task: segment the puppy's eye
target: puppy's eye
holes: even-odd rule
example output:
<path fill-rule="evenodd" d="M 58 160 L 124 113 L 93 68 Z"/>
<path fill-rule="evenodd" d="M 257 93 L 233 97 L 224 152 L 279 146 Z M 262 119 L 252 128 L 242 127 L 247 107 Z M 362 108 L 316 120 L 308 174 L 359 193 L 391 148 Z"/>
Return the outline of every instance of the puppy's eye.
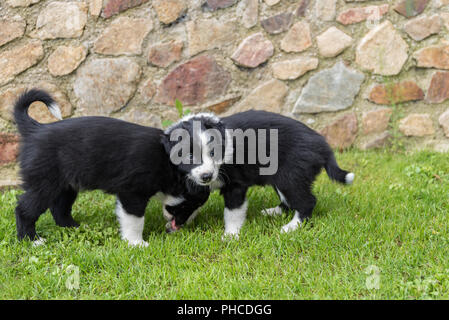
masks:
<path fill-rule="evenodd" d="M 210 152 L 210 156 L 213 157 L 214 157 L 214 150 L 211 150 Z"/>

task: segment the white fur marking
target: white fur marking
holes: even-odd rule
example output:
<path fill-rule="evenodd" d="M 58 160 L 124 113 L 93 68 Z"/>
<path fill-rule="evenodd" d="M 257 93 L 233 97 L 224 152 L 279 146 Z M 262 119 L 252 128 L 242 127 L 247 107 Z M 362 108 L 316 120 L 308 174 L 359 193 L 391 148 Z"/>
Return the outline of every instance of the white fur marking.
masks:
<path fill-rule="evenodd" d="M 244 223 L 246 218 L 247 205 L 249 204 L 245 201 L 240 208 L 231 209 L 225 208 L 224 213 L 225 230 L 224 237 L 230 236 L 238 239 L 239 234 L 240 230 Z"/>
<path fill-rule="evenodd" d="M 171 130 L 179 125 L 180 123 L 189 121 L 196 118 L 199 120 L 202 118 L 207 118 L 211 120 L 216 123 L 220 122 L 220 120 L 215 114 L 211 113 L 199 113 L 197 114 L 192 114 L 185 116 L 165 129 L 164 133 L 166 134 L 170 133 Z"/>
<path fill-rule="evenodd" d="M 165 207 L 166 205 L 171 206 L 175 206 L 181 203 L 186 200 L 182 197 L 175 197 L 170 195 L 166 195 L 163 200 L 163 214 L 164 218 L 168 221 L 170 221 L 173 219 L 173 215 L 168 212 Z"/>
<path fill-rule="evenodd" d="M 60 120 L 64 119 L 62 117 L 61 111 L 58 104 L 54 103 L 53 103 L 48 106 L 48 109 L 54 117 L 55 117 L 59 120 Z"/>
<path fill-rule="evenodd" d="M 201 141 L 202 159 L 202 164 L 194 168 L 189 175 L 194 180 L 196 184 L 205 185 L 202 181 L 201 175 L 207 173 L 212 173 L 212 177 L 211 182 L 217 180 L 218 176 L 220 165 L 214 161 L 213 157 L 210 156 L 210 151 L 207 144 L 208 142 L 208 138 L 203 132 L 200 136 Z M 208 184 L 210 183 L 205 183 Z"/>
<path fill-rule="evenodd" d="M 345 180 L 346 184 L 352 184 L 355 177 L 354 173 L 349 173 L 345 176 Z"/>
<path fill-rule="evenodd" d="M 122 206 L 121 202 L 117 199 L 116 208 L 116 214 L 118 218 L 120 225 L 121 236 L 123 240 L 127 240 L 130 246 L 140 246 L 147 247 L 148 243 L 143 240 L 142 236 L 144 225 L 144 217 L 139 217 L 127 213 Z"/>
<path fill-rule="evenodd" d="M 288 206 L 288 204 L 285 197 L 276 186 L 276 189 L 279 195 L 281 202 L 287 206 Z"/>
<path fill-rule="evenodd" d="M 296 210 L 295 213 L 295 214 L 292 220 L 287 224 L 282 227 L 281 232 L 284 233 L 295 231 L 301 224 L 302 222 L 300 218 L 299 214 Z"/>
<path fill-rule="evenodd" d="M 34 240 L 32 245 L 35 247 L 44 245 L 46 241 L 46 239 L 44 238 L 38 237 L 38 239 Z"/>
<path fill-rule="evenodd" d="M 283 211 L 281 207 L 280 206 L 276 206 L 278 207 L 264 209 L 262 210 L 262 214 L 268 216 L 277 216 L 282 215 Z"/>

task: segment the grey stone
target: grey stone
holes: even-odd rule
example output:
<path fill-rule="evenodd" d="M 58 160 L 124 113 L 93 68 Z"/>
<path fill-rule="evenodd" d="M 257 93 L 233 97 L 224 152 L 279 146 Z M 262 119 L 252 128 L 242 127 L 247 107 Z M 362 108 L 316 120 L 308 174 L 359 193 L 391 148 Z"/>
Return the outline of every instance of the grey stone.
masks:
<path fill-rule="evenodd" d="M 293 19 L 293 14 L 288 12 L 284 12 L 267 18 L 262 20 L 261 19 L 261 24 L 265 31 L 271 34 L 276 34 L 281 33 L 288 30 L 289 29 Z"/>
<path fill-rule="evenodd" d="M 303 89 L 300 96 L 295 105 L 293 111 L 295 114 L 308 113 L 316 113 L 330 111 L 336 111 L 345 109 L 351 106 L 354 100 L 355 96 L 359 93 L 360 87 L 365 78 L 364 74 L 347 67 L 342 61 L 338 61 L 332 68 L 324 70 L 312 76 L 309 80 L 307 84 Z"/>
<path fill-rule="evenodd" d="M 86 63 L 77 70 L 76 77 L 73 86 L 74 93 L 78 100 L 78 112 L 83 115 L 108 115 L 124 107 L 135 91 L 140 74 L 140 66 L 129 58 L 117 58 L 115 59 L 94 59 Z"/>
<path fill-rule="evenodd" d="M 391 134 L 387 131 L 385 131 L 381 133 L 369 138 L 369 139 L 362 144 L 361 143 L 360 149 L 364 150 L 381 148 L 387 145 L 391 138 Z"/>

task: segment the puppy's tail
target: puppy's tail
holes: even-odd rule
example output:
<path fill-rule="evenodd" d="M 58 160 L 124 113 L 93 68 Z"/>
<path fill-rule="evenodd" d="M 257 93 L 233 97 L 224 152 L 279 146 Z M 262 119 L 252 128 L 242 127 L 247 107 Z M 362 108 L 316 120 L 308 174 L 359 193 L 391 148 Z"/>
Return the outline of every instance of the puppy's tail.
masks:
<path fill-rule="evenodd" d="M 62 120 L 61 112 L 58 105 L 50 95 L 46 92 L 42 90 L 36 89 L 32 89 L 24 92 L 18 99 L 15 104 L 14 109 L 14 118 L 19 130 L 20 134 L 25 137 L 38 128 L 41 124 L 29 116 L 28 113 L 29 106 L 34 102 L 38 101 L 42 102 L 46 105 L 49 110 L 57 119 Z"/>
<path fill-rule="evenodd" d="M 334 156 L 332 152 L 331 151 L 328 161 L 325 166 L 325 169 L 329 177 L 334 180 L 341 183 L 346 184 L 352 184 L 353 181 L 355 176 L 354 173 L 351 173 L 341 169 L 338 165 Z"/>

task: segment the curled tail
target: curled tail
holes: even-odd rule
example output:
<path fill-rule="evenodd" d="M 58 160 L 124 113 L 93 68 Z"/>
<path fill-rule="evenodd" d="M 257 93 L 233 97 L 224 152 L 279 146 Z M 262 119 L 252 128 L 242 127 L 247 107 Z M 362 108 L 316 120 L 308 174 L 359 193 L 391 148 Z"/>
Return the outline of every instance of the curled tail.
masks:
<path fill-rule="evenodd" d="M 341 183 L 346 184 L 352 184 L 353 181 L 355 176 L 351 171 L 351 173 L 341 169 L 338 165 L 334 156 L 333 153 L 331 153 L 327 163 L 326 162 L 325 169 L 329 177 L 334 180 Z"/>
<path fill-rule="evenodd" d="M 15 104 L 14 109 L 14 118 L 19 130 L 20 134 L 24 137 L 28 135 L 41 125 L 40 123 L 33 119 L 28 115 L 28 110 L 30 105 L 34 102 L 38 101 L 43 102 L 54 116 L 60 120 L 62 120 L 61 112 L 57 104 L 51 96 L 46 92 L 42 90 L 36 89 L 32 89 L 24 92 L 18 99 Z"/>

